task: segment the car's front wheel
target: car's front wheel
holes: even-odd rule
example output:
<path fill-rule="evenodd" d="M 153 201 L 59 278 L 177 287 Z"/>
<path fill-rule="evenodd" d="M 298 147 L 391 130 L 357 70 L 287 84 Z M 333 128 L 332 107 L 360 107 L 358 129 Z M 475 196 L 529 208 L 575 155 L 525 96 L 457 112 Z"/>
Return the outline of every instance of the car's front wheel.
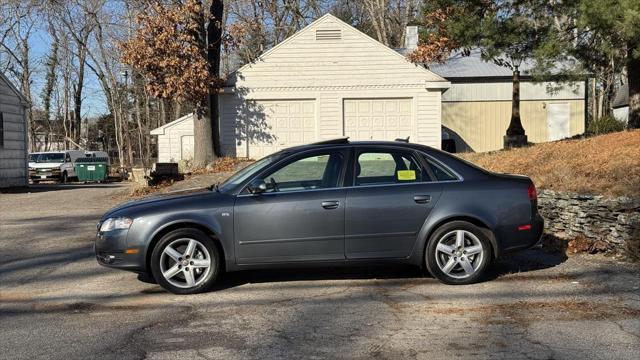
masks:
<path fill-rule="evenodd" d="M 425 253 L 425 260 L 427 268 L 432 275 L 444 283 L 458 285 L 475 283 L 480 279 L 491 262 L 491 249 L 490 242 L 480 228 L 473 224 L 463 221 L 453 221 L 438 228 L 430 237 Z"/>
<path fill-rule="evenodd" d="M 151 261 L 151 270 L 156 281 L 165 289 L 175 294 L 193 294 L 205 291 L 210 288 L 218 276 L 220 269 L 220 257 L 218 249 L 209 236 L 198 229 L 179 229 L 170 232 L 162 237 L 152 252 Z"/>

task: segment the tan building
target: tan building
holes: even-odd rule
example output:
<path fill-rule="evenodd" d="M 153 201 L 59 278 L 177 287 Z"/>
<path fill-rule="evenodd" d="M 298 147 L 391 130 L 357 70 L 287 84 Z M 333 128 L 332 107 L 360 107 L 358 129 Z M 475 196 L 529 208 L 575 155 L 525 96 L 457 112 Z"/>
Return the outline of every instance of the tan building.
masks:
<path fill-rule="evenodd" d="M 27 120 L 26 116 L 29 105 L 28 101 L 18 89 L 0 72 L 0 188 L 14 186 L 27 186 L 28 169 L 27 160 L 28 153 Z"/>
<path fill-rule="evenodd" d="M 510 121 L 512 105 L 512 70 L 481 60 L 479 51 L 473 51 L 470 56 L 452 55 L 446 63 L 430 65 L 430 69 L 451 82 L 451 87 L 442 95 L 442 119 L 443 139 L 454 139 L 457 152 L 467 151 L 482 152 L 501 149 L 503 145 L 503 137 Z M 586 100 L 585 82 L 564 83 L 554 82 L 533 82 L 527 71 L 529 67 L 526 63 L 521 66 L 520 109 L 522 123 L 530 142 L 537 143 L 557 140 L 584 133 L 586 116 L 585 110 Z"/>

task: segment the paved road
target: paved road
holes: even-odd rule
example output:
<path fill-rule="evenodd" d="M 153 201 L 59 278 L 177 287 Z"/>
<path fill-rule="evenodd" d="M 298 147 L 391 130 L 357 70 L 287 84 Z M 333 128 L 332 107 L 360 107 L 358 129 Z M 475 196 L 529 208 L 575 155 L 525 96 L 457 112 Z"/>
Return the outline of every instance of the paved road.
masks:
<path fill-rule="evenodd" d="M 490 281 L 471 286 L 447 287 L 409 267 L 388 267 L 245 272 L 225 275 L 217 291 L 186 298 L 165 293 L 155 285 L 138 281 L 136 275 L 99 267 L 93 258 L 91 242 L 98 216 L 118 201 L 112 197 L 125 190 L 122 185 L 39 186 L 30 193 L 0 193 L 0 358 L 15 359 L 48 358 L 80 359 L 177 358 L 245 359 L 256 358 L 392 358 L 448 359 L 460 357 L 497 358 L 569 359 L 573 358 L 640 359 L 640 269 L 602 257 L 550 255 L 535 249 L 500 263 L 493 268 Z"/>

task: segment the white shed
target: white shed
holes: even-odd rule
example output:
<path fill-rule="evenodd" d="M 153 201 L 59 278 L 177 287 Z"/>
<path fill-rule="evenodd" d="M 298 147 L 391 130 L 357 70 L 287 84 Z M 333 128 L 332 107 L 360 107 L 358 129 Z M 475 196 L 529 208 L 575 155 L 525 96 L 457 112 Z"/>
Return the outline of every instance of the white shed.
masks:
<path fill-rule="evenodd" d="M 150 134 L 158 136 L 157 147 L 158 145 L 158 162 L 177 162 L 181 160 L 192 160 L 194 152 L 194 114 L 191 113 L 151 131 Z"/>
<path fill-rule="evenodd" d="M 327 139 L 347 136 L 354 140 L 392 140 L 409 136 L 412 142 L 421 143 L 440 148 L 441 139 L 441 93 L 449 87 L 448 81 L 421 66 L 410 63 L 405 57 L 328 13 L 263 54 L 257 60 L 238 69 L 230 78 L 220 97 L 221 149 L 226 155 L 259 158 L 287 147 Z"/>
<path fill-rule="evenodd" d="M 0 72 L 0 188 L 14 186 L 26 186 L 28 183 L 28 167 L 27 163 L 28 149 L 27 126 L 27 109 L 30 105 L 22 93 Z"/>

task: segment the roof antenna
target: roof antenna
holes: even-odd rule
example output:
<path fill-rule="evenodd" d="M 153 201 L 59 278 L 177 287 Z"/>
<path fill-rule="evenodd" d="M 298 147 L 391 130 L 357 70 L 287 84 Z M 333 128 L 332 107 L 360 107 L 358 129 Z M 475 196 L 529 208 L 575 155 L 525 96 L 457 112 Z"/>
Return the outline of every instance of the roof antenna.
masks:
<path fill-rule="evenodd" d="M 395 141 L 409 143 L 409 140 L 410 136 L 407 136 L 405 139 L 401 138 L 396 138 Z"/>

